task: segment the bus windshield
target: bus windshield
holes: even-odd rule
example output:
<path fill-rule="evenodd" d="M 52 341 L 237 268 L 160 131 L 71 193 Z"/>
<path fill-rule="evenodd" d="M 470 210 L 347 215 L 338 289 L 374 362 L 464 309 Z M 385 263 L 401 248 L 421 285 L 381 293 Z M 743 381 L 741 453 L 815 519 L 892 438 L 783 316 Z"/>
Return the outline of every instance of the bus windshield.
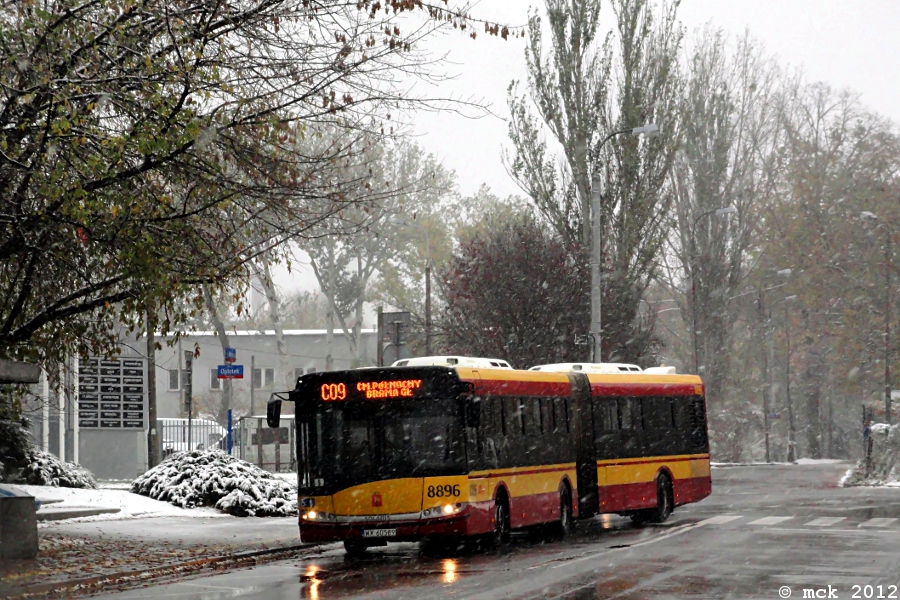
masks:
<path fill-rule="evenodd" d="M 321 404 L 318 411 L 302 419 L 300 429 L 301 458 L 300 488 L 319 495 L 366 482 L 398 478 L 464 474 L 466 466 L 463 422 L 458 403 L 454 399 L 430 400 L 393 400 L 389 402 L 359 401 Z"/>

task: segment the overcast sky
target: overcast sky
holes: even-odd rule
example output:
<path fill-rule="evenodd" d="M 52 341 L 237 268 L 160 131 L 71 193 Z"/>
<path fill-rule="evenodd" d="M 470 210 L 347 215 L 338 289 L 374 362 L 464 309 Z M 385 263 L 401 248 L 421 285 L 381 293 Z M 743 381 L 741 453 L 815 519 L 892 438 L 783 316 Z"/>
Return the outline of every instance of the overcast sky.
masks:
<path fill-rule="evenodd" d="M 900 0 L 683 0 L 679 13 L 689 39 L 697 28 L 709 22 L 738 37 L 748 30 L 783 67 L 802 68 L 810 80 L 826 82 L 837 88 L 849 88 L 861 94 L 861 103 L 900 123 L 900 35 L 896 34 L 900 18 Z M 423 113 L 409 116 L 420 144 L 457 172 L 460 190 L 470 195 L 484 182 L 501 196 L 521 192 L 502 167 L 501 150 L 509 147 L 505 120 L 508 84 L 514 79 L 524 80 L 524 38 L 505 40 L 481 35 L 474 41 L 456 32 L 450 32 L 431 42 L 435 53 L 448 53 L 447 71 L 456 75 L 455 79 L 433 89 L 420 86 L 417 94 L 487 101 L 496 115 L 472 120 L 454 113 Z M 508 24 L 526 24 L 529 7 L 543 5 L 520 0 L 483 0 L 472 8 L 472 15 Z M 277 279 L 283 288 L 317 289 L 310 267 L 302 266 L 291 275 L 281 272 Z M 613 25 L 611 9 L 604 7 L 603 27 L 606 31 Z"/>
<path fill-rule="evenodd" d="M 803 67 L 810 80 L 825 81 L 835 87 L 852 89 L 860 93 L 863 104 L 900 123 L 900 36 L 896 33 L 900 18 L 900 0 L 683 0 L 678 14 L 690 37 L 695 29 L 709 22 L 734 35 L 749 31 L 782 66 Z M 434 44 L 436 51 L 449 51 L 450 71 L 458 74 L 457 78 L 434 91 L 462 98 L 484 98 L 499 116 L 472 120 L 453 114 L 421 114 L 414 117 L 415 129 L 424 148 L 438 155 L 447 167 L 457 170 L 462 193 L 473 193 L 483 181 L 501 195 L 520 192 L 501 164 L 501 150 L 509 147 L 505 122 L 507 87 L 512 79 L 524 80 L 524 39 L 501 40 L 480 35 L 475 41 L 451 32 Z M 506 23 L 523 24 L 527 21 L 528 6 L 543 6 L 521 0 L 483 0 L 474 6 L 471 14 Z M 612 26 L 612 11 L 605 7 L 603 17 L 605 30 Z"/>

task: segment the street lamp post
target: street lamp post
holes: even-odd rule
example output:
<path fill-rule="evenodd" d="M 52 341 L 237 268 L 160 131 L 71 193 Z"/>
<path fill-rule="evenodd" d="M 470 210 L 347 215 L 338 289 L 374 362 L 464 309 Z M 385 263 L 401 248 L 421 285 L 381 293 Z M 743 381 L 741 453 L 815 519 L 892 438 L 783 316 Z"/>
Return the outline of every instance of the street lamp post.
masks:
<path fill-rule="evenodd" d="M 892 408 L 890 362 L 890 318 L 891 313 L 890 290 L 890 265 L 892 253 L 892 232 L 885 227 L 885 238 L 884 273 L 885 277 L 884 286 L 885 317 L 884 350 L 883 356 L 884 364 L 884 386 L 885 420 L 889 426 L 892 421 Z M 861 211 L 861 219 L 881 222 L 877 215 L 868 211 Z"/>
<path fill-rule="evenodd" d="M 591 200 L 591 322 L 590 332 L 593 337 L 591 362 L 602 362 L 602 301 L 603 267 L 604 253 L 603 226 L 601 214 L 601 188 L 599 177 L 592 177 Z M 598 152 L 605 144 L 618 135 L 629 134 L 636 136 L 644 135 L 648 137 L 654 137 L 660 134 L 659 127 L 654 123 L 650 123 L 643 126 L 613 132 L 606 136 L 597 147 Z"/>
<path fill-rule="evenodd" d="M 431 353 L 431 273 L 432 264 L 430 254 L 430 233 L 427 225 L 423 223 L 421 226 L 425 236 L 426 251 L 425 274 L 425 355 L 430 357 Z M 396 216 L 389 219 L 392 223 L 409 227 L 415 225 L 404 219 Z"/>
<path fill-rule="evenodd" d="M 425 350 L 426 356 L 431 356 L 431 269 L 430 246 L 430 240 L 428 228 L 424 226 L 426 245 L 425 287 Z"/>
<path fill-rule="evenodd" d="M 760 286 L 758 293 L 759 297 L 758 301 L 760 322 L 766 319 L 766 334 L 767 341 L 766 345 L 765 370 L 768 378 L 769 388 L 767 393 L 763 393 L 763 410 L 765 453 L 765 463 L 771 462 L 771 451 L 770 437 L 771 423 L 770 418 L 771 408 L 776 403 L 774 368 L 775 363 L 774 352 L 774 339 L 771 314 L 771 310 L 766 311 L 764 303 L 764 292 L 784 287 L 788 283 L 782 283 L 765 289 Z M 777 275 L 789 276 L 792 272 L 790 268 L 777 271 Z"/>
<path fill-rule="evenodd" d="M 690 256 L 691 288 L 692 345 L 693 355 L 694 371 L 699 374 L 698 345 L 696 314 L 696 228 L 699 221 L 704 217 L 715 214 L 717 216 L 731 214 L 737 212 L 736 208 L 732 206 L 724 207 L 707 211 L 701 214 L 694 219 L 690 232 L 691 251 Z"/>
<path fill-rule="evenodd" d="M 783 300 L 785 308 L 785 322 L 787 353 L 786 368 L 786 394 L 789 422 L 788 449 L 787 462 L 791 463 L 795 462 L 795 438 L 796 434 L 792 401 L 790 391 L 790 368 L 791 354 L 790 325 L 789 308 L 788 303 L 797 300 L 797 295 L 785 296 Z"/>

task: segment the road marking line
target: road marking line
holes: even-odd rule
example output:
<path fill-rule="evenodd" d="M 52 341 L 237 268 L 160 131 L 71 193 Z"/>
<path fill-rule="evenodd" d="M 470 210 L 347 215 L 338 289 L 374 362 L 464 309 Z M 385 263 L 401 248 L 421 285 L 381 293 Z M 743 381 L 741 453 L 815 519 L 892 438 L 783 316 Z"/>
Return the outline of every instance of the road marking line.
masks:
<path fill-rule="evenodd" d="M 696 528 L 700 525 L 696 523 L 691 523 L 674 527 L 662 534 L 648 539 L 630 544 L 617 548 L 606 548 L 597 552 L 593 552 L 574 558 L 563 559 L 559 564 L 549 567 L 551 569 L 555 569 L 568 566 L 575 563 L 597 558 L 603 555 L 624 550 L 628 550 L 646 545 L 653 544 L 687 532 Z"/>
<path fill-rule="evenodd" d="M 823 527 L 831 526 L 846 519 L 843 517 L 820 517 L 806 523 L 806 526 Z"/>
<path fill-rule="evenodd" d="M 899 519 L 896 518 L 873 518 L 859 524 L 858 527 L 887 527 Z"/>
<path fill-rule="evenodd" d="M 698 522 L 698 525 L 719 525 L 727 523 L 742 518 L 742 515 L 721 515 Z"/>
<path fill-rule="evenodd" d="M 766 517 L 758 519 L 749 523 L 749 525 L 772 525 L 780 523 L 789 520 L 793 518 L 791 515 L 786 517 Z"/>

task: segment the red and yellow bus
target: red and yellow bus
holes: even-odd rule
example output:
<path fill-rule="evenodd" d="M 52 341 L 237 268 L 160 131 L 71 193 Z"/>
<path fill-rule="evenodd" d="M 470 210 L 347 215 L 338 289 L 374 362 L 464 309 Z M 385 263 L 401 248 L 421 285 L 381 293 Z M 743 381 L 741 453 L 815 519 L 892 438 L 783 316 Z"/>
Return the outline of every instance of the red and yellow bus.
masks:
<path fill-rule="evenodd" d="M 553 524 L 562 535 L 571 531 L 573 521 L 608 512 L 627 515 L 638 521 L 664 521 L 675 507 L 702 499 L 711 493 L 706 413 L 702 381 L 694 376 L 631 372 L 605 374 L 442 366 L 411 366 L 314 373 L 301 377 L 288 397 L 296 406 L 300 539 L 310 542 L 343 541 L 350 554 L 387 542 L 482 537 L 496 544 L 507 541 L 511 531 Z M 282 401 L 273 397 L 268 406 L 269 421 L 278 425 Z"/>

